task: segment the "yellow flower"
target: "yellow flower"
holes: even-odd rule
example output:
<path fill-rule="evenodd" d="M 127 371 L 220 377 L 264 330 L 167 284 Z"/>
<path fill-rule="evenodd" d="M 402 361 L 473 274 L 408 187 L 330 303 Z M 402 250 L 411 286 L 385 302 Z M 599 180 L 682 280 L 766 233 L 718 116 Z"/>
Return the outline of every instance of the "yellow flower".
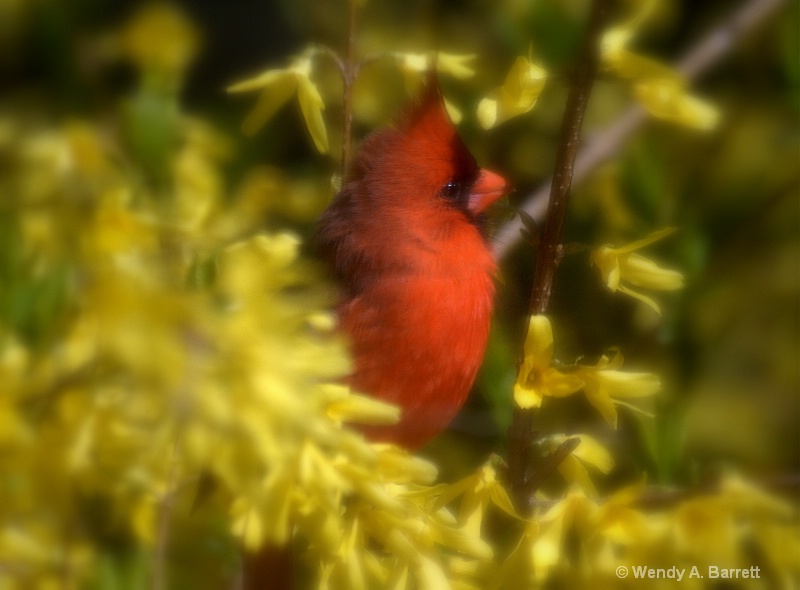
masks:
<path fill-rule="evenodd" d="M 378 455 L 377 468 L 384 478 L 395 483 L 420 483 L 429 484 L 435 481 L 438 475 L 438 471 L 435 465 L 421 458 L 410 455 L 405 451 L 393 445 L 376 443 L 372 446 Z"/>
<path fill-rule="evenodd" d="M 475 72 L 473 67 L 468 64 L 476 58 L 475 54 L 458 54 L 443 52 L 439 52 L 434 55 L 423 53 L 412 53 L 398 52 L 393 54 L 405 79 L 408 90 L 414 90 L 421 77 L 426 74 L 431 63 L 435 64 L 437 72 L 449 75 L 458 79 L 467 79 L 473 76 Z"/>
<path fill-rule="evenodd" d="M 533 547 L 533 559 L 536 579 L 541 582 L 549 576 L 550 570 L 557 567 L 564 559 L 564 555 L 571 538 L 582 546 L 587 546 L 593 533 L 591 523 L 595 520 L 599 507 L 580 490 L 572 490 L 539 519 L 540 533 Z"/>
<path fill-rule="evenodd" d="M 296 93 L 307 128 L 318 151 L 325 154 L 328 150 L 328 138 L 322 115 L 324 103 L 315 84 L 310 79 L 312 53 L 306 53 L 296 58 L 288 68 L 269 70 L 251 78 L 228 87 L 228 92 L 236 93 L 262 90 L 256 105 L 243 123 L 243 131 L 247 134 L 253 134 L 271 118 L 281 106 L 285 103 Z"/>
<path fill-rule="evenodd" d="M 327 411 L 328 417 L 337 422 L 345 422 L 378 425 L 389 425 L 397 423 L 400 418 L 400 408 L 366 396 L 352 394 L 347 386 L 335 384 L 324 384 L 320 386 L 331 396 Z"/>
<path fill-rule="evenodd" d="M 534 550 L 536 534 L 538 533 L 538 523 L 529 523 L 523 532 L 517 545 L 503 562 L 493 580 L 492 588 L 528 588 L 535 587 L 534 575 L 536 571 L 535 554 Z"/>
<path fill-rule="evenodd" d="M 475 54 L 458 54 L 439 52 L 435 54 L 397 52 L 393 54 L 398 63 L 398 66 L 404 78 L 406 88 L 409 93 L 415 93 L 424 75 L 428 72 L 430 65 L 435 64 L 437 72 L 448 75 L 457 79 L 467 79 L 473 76 L 475 72 L 473 67 L 467 63 L 475 59 Z M 450 118 L 454 124 L 458 124 L 462 119 L 461 111 L 445 97 L 444 100 L 446 109 Z"/>
<path fill-rule="evenodd" d="M 530 318 L 528 331 L 524 347 L 524 360 L 520 368 L 514 388 L 514 399 L 518 406 L 524 409 L 537 407 L 541 406 L 542 400 L 545 396 L 564 397 L 573 394 L 583 386 L 583 382 L 577 375 L 564 373 L 551 366 L 553 353 L 553 336 L 550 321 L 545 315 L 535 315 Z"/>
<path fill-rule="evenodd" d="M 577 437 L 580 441 L 579 446 L 559 464 L 558 470 L 567 481 L 578 485 L 588 494 L 596 497 L 597 491 L 589 475 L 585 465 L 590 465 L 604 474 L 609 473 L 615 464 L 610 452 L 594 438 L 584 434 L 574 435 L 556 434 L 547 438 L 546 445 L 549 449 L 554 450 L 569 439 Z"/>
<path fill-rule="evenodd" d="M 511 500 L 502 484 L 498 479 L 495 469 L 489 463 L 481 467 L 473 474 L 447 487 L 437 499 L 435 506 L 440 507 L 447 505 L 455 499 L 461 497 L 459 508 L 458 522 L 462 529 L 480 537 L 482 524 L 486 509 L 491 503 L 513 518 L 520 520 L 525 520 L 515 509 Z"/>
<path fill-rule="evenodd" d="M 720 118 L 720 112 L 708 103 L 687 93 L 685 88 L 686 84 L 682 79 L 668 78 L 661 79 L 655 78 L 635 83 L 633 88 L 636 99 L 654 116 L 664 120 L 681 124 L 701 130 L 709 130 L 715 128 Z"/>
<path fill-rule="evenodd" d="M 603 356 L 595 366 L 580 366 L 577 374 L 583 382 L 583 389 L 588 401 L 598 410 L 603 417 L 613 428 L 617 428 L 617 416 L 616 405 L 622 405 L 641 412 L 638 408 L 619 400 L 624 399 L 648 396 L 656 393 L 661 387 L 659 376 L 651 373 L 627 372 L 617 370 L 623 365 L 623 358 L 621 353 L 617 352 L 613 357 Z"/>
<path fill-rule="evenodd" d="M 679 551 L 697 559 L 703 558 L 713 560 L 714 563 L 734 563 L 736 557 L 738 541 L 736 515 L 732 507 L 718 497 L 712 495 L 684 501 L 676 509 L 673 515 L 674 541 Z"/>
<path fill-rule="evenodd" d="M 684 286 L 683 277 L 679 272 L 661 268 L 653 261 L 634 252 L 659 240 L 675 231 L 673 227 L 656 231 L 642 239 L 621 247 L 614 247 L 605 245 L 593 251 L 592 256 L 593 263 L 599 268 L 604 281 L 612 292 L 620 291 L 645 303 L 660 315 L 660 308 L 652 299 L 624 284 L 625 282 L 634 287 L 656 290 L 677 290 Z"/>
<path fill-rule="evenodd" d="M 621 546 L 628 546 L 651 542 L 668 531 L 669 527 L 668 517 L 661 515 L 659 519 L 652 514 L 647 515 L 639 510 L 635 503 L 639 500 L 646 489 L 646 480 L 643 476 L 639 481 L 614 492 L 600 507 L 596 520 L 598 531 L 606 541 Z"/>
<path fill-rule="evenodd" d="M 719 112 L 715 107 L 687 93 L 688 83 L 681 74 L 668 66 L 648 57 L 637 54 L 629 50 L 627 46 L 641 24 L 656 8 L 657 2 L 650 0 L 635 3 L 638 9 L 627 22 L 610 29 L 605 33 L 601 44 L 603 64 L 616 75 L 631 82 L 635 98 L 655 117 L 703 130 L 714 128 L 719 121 Z"/>
<path fill-rule="evenodd" d="M 604 55 L 611 54 L 616 54 L 624 49 L 630 40 L 634 37 L 636 30 L 655 10 L 657 6 L 657 0 L 642 0 L 644 1 L 632 3 L 635 5 L 634 12 L 627 21 L 619 25 L 609 28 L 603 35 L 601 43 L 601 48 Z"/>
<path fill-rule="evenodd" d="M 520 55 L 510 69 L 502 86 L 494 90 L 479 103 L 477 113 L 478 119 L 483 129 L 488 129 L 529 111 L 534 107 L 545 84 L 547 76 L 547 72 L 528 58 Z"/>

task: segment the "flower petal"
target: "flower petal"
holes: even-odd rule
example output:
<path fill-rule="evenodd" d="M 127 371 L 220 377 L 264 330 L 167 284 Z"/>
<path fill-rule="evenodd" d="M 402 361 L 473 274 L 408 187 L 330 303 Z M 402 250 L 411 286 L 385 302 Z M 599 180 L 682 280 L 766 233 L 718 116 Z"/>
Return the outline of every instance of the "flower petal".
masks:
<path fill-rule="evenodd" d="M 509 119 L 528 112 L 534 107 L 545 84 L 547 76 L 546 70 L 533 63 L 527 57 L 519 56 L 509 71 L 502 87 L 495 89 L 479 103 L 477 114 L 481 126 L 487 129 L 500 124 Z"/>
<path fill-rule="evenodd" d="M 629 296 L 634 298 L 646 304 L 652 309 L 660 316 L 662 315 L 660 308 L 656 302 L 651 298 L 645 295 L 621 285 L 618 287 L 618 291 Z"/>
<path fill-rule="evenodd" d="M 370 397 L 353 394 L 333 403 L 327 409 L 327 416 L 336 421 L 375 425 L 389 425 L 396 424 L 400 419 L 400 408 L 390 405 Z"/>
<path fill-rule="evenodd" d="M 569 455 L 558 465 L 558 470 L 567 481 L 577 485 L 586 492 L 589 496 L 598 496 L 597 491 L 584 465 L 573 455 Z"/>
<path fill-rule="evenodd" d="M 273 77 L 273 81 L 261 93 L 255 106 L 242 124 L 242 130 L 247 135 L 253 135 L 290 99 L 296 88 L 295 77 L 289 72 L 275 72 L 282 75 Z"/>
<path fill-rule="evenodd" d="M 460 79 L 468 79 L 475 75 L 475 69 L 467 63 L 476 59 L 476 54 L 458 54 L 439 52 L 436 57 L 437 70 L 442 73 L 446 73 L 455 78 Z"/>
<path fill-rule="evenodd" d="M 654 290 L 675 290 L 680 289 L 684 286 L 683 275 L 677 271 L 661 268 L 653 260 L 632 252 L 631 254 L 621 257 L 621 272 L 628 282 L 636 286 Z"/>
<path fill-rule="evenodd" d="M 514 401 L 520 408 L 525 409 L 537 408 L 541 407 L 542 399 L 543 397 L 541 389 L 537 387 L 525 387 L 519 384 L 515 384 L 513 393 Z"/>
<path fill-rule="evenodd" d="M 655 117 L 702 130 L 713 129 L 719 121 L 720 113 L 714 106 L 687 93 L 683 85 L 671 79 L 654 79 L 640 82 L 634 85 L 634 94 L 638 101 Z"/>
<path fill-rule="evenodd" d="M 591 256 L 592 262 L 600 271 L 603 280 L 612 292 L 616 291 L 618 287 L 620 278 L 619 257 L 617 251 L 609 246 L 602 246 L 594 251 Z"/>
<path fill-rule="evenodd" d="M 324 104 L 320 95 L 316 87 L 307 76 L 301 75 L 297 75 L 298 93 L 298 97 L 302 113 L 308 130 L 314 142 L 315 146 L 320 153 L 327 153 L 329 148 L 327 134 L 322 114 L 324 108 Z"/>
<path fill-rule="evenodd" d="M 586 395 L 587 401 L 595 407 L 601 415 L 612 428 L 616 430 L 618 420 L 616 407 L 613 401 L 606 391 L 588 381 L 587 385 L 584 389 L 584 394 Z"/>
<path fill-rule="evenodd" d="M 265 89 L 277 83 L 282 79 L 287 78 L 291 78 L 291 72 L 284 69 L 272 69 L 264 72 L 256 76 L 228 86 L 226 90 L 230 93 L 239 93 L 262 89 Z"/>
<path fill-rule="evenodd" d="M 643 21 L 650 17 L 657 5 L 657 0 L 642 0 L 644 1 L 634 3 L 634 11 L 628 20 L 607 30 L 603 35 L 601 45 L 604 55 L 607 53 L 613 54 L 623 49 L 633 37 Z"/>
<path fill-rule="evenodd" d="M 445 107 L 449 117 L 451 121 L 454 125 L 458 125 L 462 121 L 463 117 L 461 110 L 450 101 L 446 98 L 444 98 Z"/>
<path fill-rule="evenodd" d="M 552 361 L 553 347 L 553 336 L 551 324 L 548 318 L 543 315 L 532 315 L 529 320 L 529 324 L 524 347 L 524 354 L 527 360 L 531 362 L 533 367 L 541 369 L 545 369 L 549 367 Z"/>
<path fill-rule="evenodd" d="M 594 438 L 588 435 L 582 434 L 577 435 L 581 442 L 579 446 L 571 453 L 578 459 L 593 466 L 603 473 L 608 473 L 614 468 L 614 461 L 613 457 L 606 447 Z"/>
<path fill-rule="evenodd" d="M 652 373 L 638 372 L 630 372 L 610 370 L 594 372 L 592 378 L 596 380 L 602 387 L 608 391 L 610 396 L 614 398 L 630 398 L 643 397 L 655 394 L 661 389 L 661 383 L 658 375 Z"/>
<path fill-rule="evenodd" d="M 542 374 L 542 389 L 544 394 L 553 397 L 566 397 L 580 390 L 584 386 L 584 382 L 577 374 L 563 373 L 551 367 Z"/>
<path fill-rule="evenodd" d="M 678 229 L 675 227 L 667 227 L 653 232 L 641 239 L 630 243 L 624 246 L 613 248 L 614 251 L 619 254 L 635 251 L 658 241 L 673 233 Z"/>

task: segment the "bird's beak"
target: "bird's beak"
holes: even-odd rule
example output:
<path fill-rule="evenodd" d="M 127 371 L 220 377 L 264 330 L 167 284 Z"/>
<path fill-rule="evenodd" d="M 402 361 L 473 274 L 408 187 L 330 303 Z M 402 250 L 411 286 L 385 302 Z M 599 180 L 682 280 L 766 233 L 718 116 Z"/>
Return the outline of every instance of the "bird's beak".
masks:
<path fill-rule="evenodd" d="M 481 168 L 478 178 L 473 186 L 469 196 L 468 209 L 474 216 L 482 213 L 492 204 L 507 194 L 510 188 L 509 184 L 502 177 L 497 174 Z"/>

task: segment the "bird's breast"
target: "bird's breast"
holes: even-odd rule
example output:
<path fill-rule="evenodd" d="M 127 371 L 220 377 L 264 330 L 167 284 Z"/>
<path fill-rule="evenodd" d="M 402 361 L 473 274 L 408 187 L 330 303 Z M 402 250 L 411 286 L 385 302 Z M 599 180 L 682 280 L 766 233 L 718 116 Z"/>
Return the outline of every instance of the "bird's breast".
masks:
<path fill-rule="evenodd" d="M 482 240 L 472 253 L 463 249 L 445 253 L 430 249 L 419 255 L 418 265 L 403 267 L 403 271 L 376 275 L 353 297 L 342 303 L 339 309 L 341 326 L 351 339 L 355 366 L 350 382 L 355 389 L 400 406 L 403 412 L 401 422 L 393 427 L 370 429 L 368 433 L 374 439 L 391 441 L 412 448 L 419 446 L 446 427 L 465 401 L 480 365 L 487 341 L 492 308 L 494 263 Z"/>

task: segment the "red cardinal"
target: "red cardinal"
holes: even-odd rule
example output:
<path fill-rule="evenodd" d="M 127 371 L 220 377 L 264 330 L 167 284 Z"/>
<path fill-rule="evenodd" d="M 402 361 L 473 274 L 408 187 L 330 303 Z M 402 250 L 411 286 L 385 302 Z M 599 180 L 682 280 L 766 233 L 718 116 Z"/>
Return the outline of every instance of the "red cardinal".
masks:
<path fill-rule="evenodd" d="M 414 450 L 445 428 L 463 405 L 474 380 L 485 349 L 493 304 L 495 263 L 488 246 L 483 224 L 483 211 L 507 192 L 507 182 L 492 172 L 480 169 L 449 119 L 439 87 L 434 80 L 396 126 L 377 131 L 364 140 L 347 181 L 321 219 L 317 237 L 320 253 L 331 265 L 345 292 L 338 308 L 340 326 L 350 337 L 356 367 L 348 382 L 354 389 L 401 407 L 402 420 L 395 426 L 365 429 L 369 439 L 392 442 Z"/>
<path fill-rule="evenodd" d="M 413 450 L 444 429 L 464 403 L 482 359 L 488 335 L 494 290 L 493 277 L 496 268 L 483 228 L 483 211 L 506 193 L 507 183 L 494 173 L 479 168 L 447 116 L 441 92 L 436 84 L 431 82 L 413 108 L 392 128 L 379 130 L 364 140 L 349 178 L 320 221 L 317 238 L 321 256 L 330 263 L 345 292 L 338 310 L 340 325 L 350 338 L 356 367 L 348 382 L 354 389 L 402 407 L 402 421 L 391 427 L 365 429 L 372 440 L 391 441 Z M 291 547 L 266 547 L 258 554 L 245 556 L 245 589 L 291 589 Z"/>

